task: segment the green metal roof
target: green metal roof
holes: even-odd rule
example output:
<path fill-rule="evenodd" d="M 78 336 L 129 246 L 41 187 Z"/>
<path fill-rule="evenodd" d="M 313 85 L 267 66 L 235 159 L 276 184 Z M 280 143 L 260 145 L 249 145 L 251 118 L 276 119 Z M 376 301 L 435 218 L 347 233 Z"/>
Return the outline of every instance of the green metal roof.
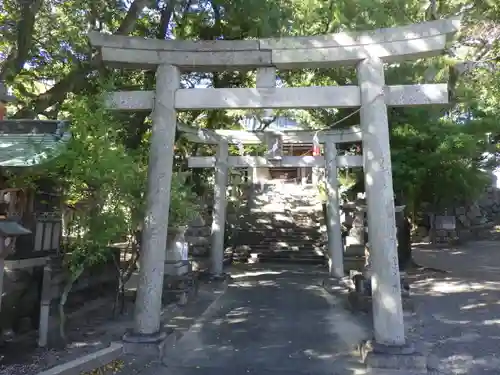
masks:
<path fill-rule="evenodd" d="M 0 220 L 0 234 L 5 237 L 6 236 L 17 236 L 30 234 L 32 233 L 31 231 L 20 224 L 14 221 L 6 220 Z"/>
<path fill-rule="evenodd" d="M 27 167 L 37 165 L 60 154 L 71 137 L 69 132 L 64 131 L 65 122 L 46 121 L 8 120 L 6 121 L 0 121 L 0 167 Z"/>

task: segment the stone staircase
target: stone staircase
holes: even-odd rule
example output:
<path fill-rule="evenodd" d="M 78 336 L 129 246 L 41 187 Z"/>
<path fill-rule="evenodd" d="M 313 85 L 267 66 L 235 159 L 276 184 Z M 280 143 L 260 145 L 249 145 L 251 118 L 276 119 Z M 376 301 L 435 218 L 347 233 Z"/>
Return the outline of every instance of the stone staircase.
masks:
<path fill-rule="evenodd" d="M 318 200 L 316 187 L 312 185 L 300 185 L 293 183 L 272 181 L 254 187 L 245 218 L 240 224 L 238 236 L 235 238 L 233 259 L 238 261 L 261 262 L 283 262 L 323 264 L 327 261 L 324 253 L 324 241 L 326 234 L 324 229 L 321 204 Z"/>

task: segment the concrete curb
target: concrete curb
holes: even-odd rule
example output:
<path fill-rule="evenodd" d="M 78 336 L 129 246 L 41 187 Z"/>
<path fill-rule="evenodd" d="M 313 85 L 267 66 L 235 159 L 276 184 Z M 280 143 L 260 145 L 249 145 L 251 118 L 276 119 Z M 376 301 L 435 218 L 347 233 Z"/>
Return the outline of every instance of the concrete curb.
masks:
<path fill-rule="evenodd" d="M 220 299 L 224 296 L 228 288 L 229 284 L 231 280 L 226 279 L 222 283 L 222 287 L 220 291 L 218 296 L 211 302 L 203 312 L 191 325 L 186 331 L 177 330 L 173 332 L 167 336 L 163 343 L 162 354 L 162 361 L 165 365 L 165 359 L 166 351 L 174 347 L 178 341 L 182 339 L 186 334 L 190 332 L 193 327 L 201 325 L 205 321 L 212 315 L 214 314 L 216 310 L 219 306 Z"/>
<path fill-rule="evenodd" d="M 115 342 L 109 345 L 108 347 L 86 355 L 60 365 L 58 365 L 47 370 L 39 373 L 36 375 L 75 375 L 86 371 L 90 371 L 107 364 L 121 356 L 123 352 L 123 344 Z"/>

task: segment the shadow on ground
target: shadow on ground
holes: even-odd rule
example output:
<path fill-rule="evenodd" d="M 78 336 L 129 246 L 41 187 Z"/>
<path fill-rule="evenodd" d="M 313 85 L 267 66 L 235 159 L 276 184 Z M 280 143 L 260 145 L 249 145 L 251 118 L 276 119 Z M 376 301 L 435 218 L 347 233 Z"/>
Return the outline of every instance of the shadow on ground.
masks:
<path fill-rule="evenodd" d="M 422 325 L 421 338 L 434 345 L 433 352 L 439 359 L 439 368 L 444 374 L 495 375 L 500 374 L 500 359 L 498 350 L 500 343 L 500 242 L 488 241 L 478 241 L 459 247 L 438 248 L 428 245 L 418 245 L 414 251 L 414 257 L 418 264 L 447 271 L 447 273 L 413 271 L 409 273 L 412 283 L 412 292 L 415 296 Z"/>
<path fill-rule="evenodd" d="M 290 265 L 286 267 L 254 265 L 232 269 L 233 279 L 226 293 L 183 337 L 174 348 L 168 351 L 164 362 L 166 373 L 154 369 L 155 374 L 176 374 L 187 375 L 193 373 L 212 374 L 224 372 L 248 374 L 286 373 L 291 374 L 359 374 L 363 367 L 352 354 L 356 344 L 367 337 L 366 329 L 343 306 L 342 301 L 328 294 L 319 284 L 325 275 L 321 268 L 310 266 L 305 267 Z"/>

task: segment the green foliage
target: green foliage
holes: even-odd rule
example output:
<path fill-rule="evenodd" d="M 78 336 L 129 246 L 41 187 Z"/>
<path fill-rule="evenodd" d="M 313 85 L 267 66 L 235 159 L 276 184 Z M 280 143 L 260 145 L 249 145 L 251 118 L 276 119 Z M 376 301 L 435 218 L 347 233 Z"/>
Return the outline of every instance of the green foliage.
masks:
<path fill-rule="evenodd" d="M 197 203 L 197 198 L 193 191 L 192 187 L 188 184 L 187 180 L 190 174 L 189 172 L 174 172 L 171 185 L 170 213 L 169 216 L 169 226 L 174 227 L 185 226 L 199 214 L 200 207 Z"/>
<path fill-rule="evenodd" d="M 124 146 L 117 140 L 117 130 L 121 125 L 102 107 L 102 98 L 98 95 L 91 97 L 75 97 L 68 104 L 67 110 L 71 120 L 72 139 L 66 151 L 58 158 L 54 168 L 64 188 L 67 203 L 77 207 L 76 218 L 72 223 L 74 236 L 67 257 L 68 265 L 73 274 L 77 272 L 79 267 L 85 268 L 101 262 L 109 255 L 108 246 L 134 231 L 138 226 L 144 209 L 142 197 L 144 193 L 146 170 L 144 156 L 139 153 L 128 153 Z"/>
<path fill-rule="evenodd" d="M 434 209 L 442 209 L 454 203 L 467 201 L 476 197 L 483 189 L 487 180 L 486 175 L 481 169 L 482 165 L 482 155 L 486 148 L 483 142 L 477 140 L 484 138 L 484 133 L 479 135 L 468 132 L 469 128 L 467 124 L 460 125 L 448 120 L 443 120 L 435 122 L 424 122 L 413 125 L 408 123 L 395 126 L 392 133 L 392 142 L 393 174 L 395 190 L 405 197 L 408 206 L 413 213 L 422 208 L 423 204 L 431 204 Z"/>
<path fill-rule="evenodd" d="M 500 54 L 500 15 L 498 1 L 460 0 L 439 1 L 365 0 L 355 2 L 344 0 L 253 0 L 137 1 L 106 0 L 99 2 L 87 0 L 36 0 L 31 3 L 5 0 L 0 6 L 0 79 L 5 79 L 21 100 L 9 110 L 15 117 L 72 118 L 74 138 L 64 163 L 59 165 L 59 174 L 63 178 L 68 197 L 73 203 L 91 199 L 93 208 L 109 205 L 111 214 L 126 217 L 127 234 L 141 220 L 144 200 L 147 149 L 150 124 L 148 116 L 142 113 L 108 114 L 96 105 L 101 80 L 112 77 L 117 89 L 152 89 L 154 80 L 150 72 L 111 70 L 89 62 L 92 55 L 86 36 L 90 28 L 116 33 L 158 38 L 199 39 L 247 39 L 293 35 L 314 35 L 350 30 L 363 30 L 400 25 L 458 14 L 463 14 L 464 26 L 454 52 L 458 57 L 445 56 L 386 66 L 387 84 L 450 82 L 451 104 L 445 107 L 390 109 L 395 190 L 404 196 L 416 211 L 424 204 L 445 205 L 453 200 L 472 199 L 481 188 L 485 177 L 478 167 L 496 167 L 498 150 L 485 141 L 485 133 L 499 135 L 500 77 L 498 63 Z M 354 68 L 333 68 L 278 72 L 284 86 L 343 85 L 357 83 Z M 359 118 L 348 109 L 317 109 L 304 111 L 292 110 L 283 112 L 316 129 L 329 127 L 333 124 L 339 127 L 358 124 Z M 255 74 L 251 72 L 225 72 L 221 73 L 188 73 L 183 78 L 184 86 L 247 87 L 255 83 Z M 187 111 L 180 114 L 180 122 L 209 128 L 235 128 L 244 111 Z M 196 171 L 195 178 L 175 177 L 172 189 L 172 215 L 180 223 L 192 210 L 175 199 L 191 201 L 188 181 L 194 181 L 198 190 L 208 183 L 207 171 Z M 213 151 L 204 146 L 194 146 L 178 139 L 176 165 L 182 170 L 186 156 L 194 153 L 209 154 Z M 472 65 L 475 69 L 457 72 L 453 67 L 458 60 L 488 61 Z M 359 173 L 350 171 L 348 181 L 343 181 L 351 190 L 360 188 Z M 483 152 L 493 153 L 495 157 L 486 162 Z M 258 148 L 248 147 L 246 152 L 262 152 Z M 92 225 L 82 220 L 84 228 Z M 356 185 L 350 177 L 357 177 Z"/>
<path fill-rule="evenodd" d="M 145 203 L 148 146 L 145 140 L 145 147 L 135 151 L 128 150 L 123 144 L 120 137 L 121 124 L 113 113 L 104 109 L 102 93 L 94 96 L 80 96 L 72 98 L 64 109 L 71 121 L 71 129 L 72 137 L 67 147 L 58 158 L 46 164 L 45 168 L 37 170 L 38 176 L 48 175 L 57 180 L 65 195 L 65 202 L 69 205 L 75 207 L 75 215 L 70 223 L 69 234 L 71 238 L 67 246 L 65 260 L 71 275 L 79 275 L 85 269 L 108 260 L 112 253 L 108 245 L 121 241 L 132 235 L 141 227 L 144 215 Z M 199 208 L 196 203 L 196 198 L 186 180 L 188 173 L 174 172 L 172 178 L 169 223 L 172 227 L 184 225 L 197 214 Z M 15 183 L 26 186 L 37 175 L 32 174 Z"/>

